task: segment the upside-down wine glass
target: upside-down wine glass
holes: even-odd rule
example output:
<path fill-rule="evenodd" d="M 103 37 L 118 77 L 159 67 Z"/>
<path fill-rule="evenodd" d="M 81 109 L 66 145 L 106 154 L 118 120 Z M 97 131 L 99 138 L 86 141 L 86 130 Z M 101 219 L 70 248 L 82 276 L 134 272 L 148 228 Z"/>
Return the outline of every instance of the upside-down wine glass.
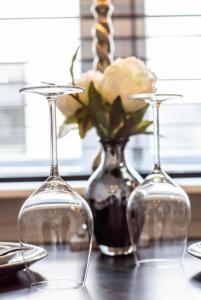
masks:
<path fill-rule="evenodd" d="M 150 94 L 141 94 L 128 96 L 131 99 L 139 99 L 150 104 L 153 110 L 154 140 L 154 169 L 136 189 L 131 195 L 127 207 L 127 219 L 131 241 L 134 248 L 135 258 L 137 265 L 144 264 L 148 264 L 151 266 L 167 266 L 181 263 L 186 246 L 188 231 L 188 226 L 190 222 L 191 212 L 189 199 L 184 190 L 180 187 L 161 169 L 159 139 L 159 109 L 162 102 L 169 99 L 179 98 L 182 95 L 170 94 L 160 94 L 152 93 Z"/>
<path fill-rule="evenodd" d="M 50 115 L 51 162 L 50 175 L 38 190 L 37 190 L 26 200 L 19 213 L 18 220 L 19 240 L 22 246 L 29 244 L 45 249 L 47 254 L 44 259 L 37 262 L 29 269 L 29 261 L 26 260 L 26 253 L 23 253 L 24 261 L 31 285 L 40 288 L 54 289 L 63 288 L 75 288 L 83 285 L 85 282 L 90 255 L 92 242 L 93 222 L 91 211 L 86 201 L 79 195 L 67 184 L 62 179 L 59 175 L 57 155 L 56 111 L 56 103 L 57 97 L 67 94 L 72 94 L 82 92 L 82 88 L 78 87 L 50 85 L 31 87 L 21 89 L 20 91 L 26 93 L 34 93 L 44 96 L 48 100 Z"/>

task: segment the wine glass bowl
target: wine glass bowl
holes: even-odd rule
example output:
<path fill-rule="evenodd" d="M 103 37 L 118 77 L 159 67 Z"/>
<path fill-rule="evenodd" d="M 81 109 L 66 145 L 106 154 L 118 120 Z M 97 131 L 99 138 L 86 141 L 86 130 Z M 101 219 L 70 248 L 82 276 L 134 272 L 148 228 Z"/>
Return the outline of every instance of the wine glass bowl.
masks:
<path fill-rule="evenodd" d="M 127 207 L 127 218 L 130 236 L 135 252 L 136 264 L 142 264 L 146 263 L 154 266 L 161 266 L 174 265 L 181 262 L 185 251 L 189 225 L 191 216 L 189 199 L 184 190 L 180 187 L 161 169 L 159 141 L 159 107 L 162 102 L 169 99 L 180 97 L 182 95 L 170 94 L 138 94 L 130 97 L 133 99 L 141 99 L 149 103 L 153 109 L 154 121 L 154 168 L 152 173 L 148 175 L 130 196 Z"/>
<path fill-rule="evenodd" d="M 130 236 L 135 250 L 136 250 L 136 260 L 140 263 L 145 263 L 147 262 L 153 265 L 164 265 L 174 263 L 179 263 L 184 254 L 189 222 L 189 202 L 188 197 L 184 191 L 171 180 L 167 175 L 163 174 L 162 176 L 154 174 L 147 177 L 143 183 L 136 190 L 131 196 L 128 203 L 127 212 Z"/>
<path fill-rule="evenodd" d="M 56 135 L 56 98 L 66 93 L 82 92 L 82 88 L 78 87 L 61 86 L 41 86 L 21 89 L 22 92 L 28 92 L 40 94 L 46 97 L 48 101 L 50 110 L 50 126 L 51 148 L 51 160 L 50 175 L 47 179 L 24 203 L 19 213 L 18 222 L 19 240 L 22 246 L 28 243 L 44 248 L 47 252 L 47 256 L 42 260 L 36 263 L 29 269 L 29 262 L 24 259 L 27 272 L 32 286 L 48 289 L 69 288 L 76 288 L 85 284 L 92 243 L 93 225 L 93 220 L 91 211 L 85 199 L 79 195 L 60 177 L 58 169 Z"/>

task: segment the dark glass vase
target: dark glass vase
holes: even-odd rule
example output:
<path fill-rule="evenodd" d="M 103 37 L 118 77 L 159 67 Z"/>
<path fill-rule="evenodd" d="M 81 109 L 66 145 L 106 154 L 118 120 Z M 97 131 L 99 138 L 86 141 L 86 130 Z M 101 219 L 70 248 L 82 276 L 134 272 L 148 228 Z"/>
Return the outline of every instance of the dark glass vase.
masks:
<path fill-rule="evenodd" d="M 124 149 L 129 139 L 103 139 L 100 140 L 103 149 L 101 155 L 101 160 L 100 164 L 96 170 L 88 180 L 88 186 L 86 192 L 86 197 L 91 207 L 94 218 L 94 231 L 97 243 L 102 253 L 113 256 L 118 255 L 124 255 L 132 253 L 133 250 L 130 241 L 126 218 L 126 208 L 128 199 L 131 193 L 142 180 L 141 176 L 134 170 L 129 170 L 126 164 L 124 156 Z"/>

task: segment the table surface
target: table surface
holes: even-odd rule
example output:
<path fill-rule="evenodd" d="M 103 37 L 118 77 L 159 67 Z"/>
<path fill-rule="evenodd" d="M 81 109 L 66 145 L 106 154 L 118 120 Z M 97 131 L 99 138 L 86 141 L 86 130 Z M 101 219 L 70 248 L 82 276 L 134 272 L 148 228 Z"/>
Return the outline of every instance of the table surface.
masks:
<path fill-rule="evenodd" d="M 19 299 L 24 300 L 35 299 L 39 300 L 54 299 L 61 300 L 65 299 L 82 300 L 151 300 L 181 300 L 201 300 L 201 260 L 186 254 L 182 266 L 163 268 L 155 268 L 146 266 L 138 267 L 134 267 L 132 255 L 125 257 L 118 257 L 114 258 L 101 255 L 99 251 L 93 251 L 91 258 L 88 276 L 86 284 L 86 288 L 82 288 L 75 290 L 66 290 L 51 292 L 32 291 L 28 286 L 27 276 L 25 271 L 19 271 L 14 278 L 0 279 L 0 300 L 6 300 Z"/>

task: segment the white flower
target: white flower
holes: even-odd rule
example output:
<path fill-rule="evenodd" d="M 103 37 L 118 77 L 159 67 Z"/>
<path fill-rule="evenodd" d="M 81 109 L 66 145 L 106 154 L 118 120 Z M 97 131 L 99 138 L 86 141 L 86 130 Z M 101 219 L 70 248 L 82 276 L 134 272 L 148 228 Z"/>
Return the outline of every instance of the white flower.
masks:
<path fill-rule="evenodd" d="M 81 78 L 74 83 L 77 85 L 82 87 L 86 90 L 78 95 L 81 101 L 85 104 L 89 103 L 88 102 L 88 91 L 91 80 L 94 84 L 97 91 L 100 91 L 100 82 L 102 81 L 103 75 L 102 73 L 98 71 L 91 70 L 87 72 L 82 74 Z M 82 107 L 82 105 L 75 100 L 71 95 L 65 95 L 58 98 L 57 105 L 60 111 L 67 117 L 74 115 L 78 109 Z"/>
<path fill-rule="evenodd" d="M 142 61 L 134 57 L 130 57 L 123 59 L 117 59 L 110 65 L 105 69 L 102 80 L 101 85 L 100 91 L 103 97 L 110 103 L 114 101 L 117 96 L 121 97 L 124 108 L 126 112 L 130 113 L 135 111 L 144 106 L 144 102 L 141 100 L 129 100 L 128 96 L 132 94 L 153 92 L 155 88 L 155 84 L 156 78 L 155 74 L 150 71 L 145 65 Z"/>

